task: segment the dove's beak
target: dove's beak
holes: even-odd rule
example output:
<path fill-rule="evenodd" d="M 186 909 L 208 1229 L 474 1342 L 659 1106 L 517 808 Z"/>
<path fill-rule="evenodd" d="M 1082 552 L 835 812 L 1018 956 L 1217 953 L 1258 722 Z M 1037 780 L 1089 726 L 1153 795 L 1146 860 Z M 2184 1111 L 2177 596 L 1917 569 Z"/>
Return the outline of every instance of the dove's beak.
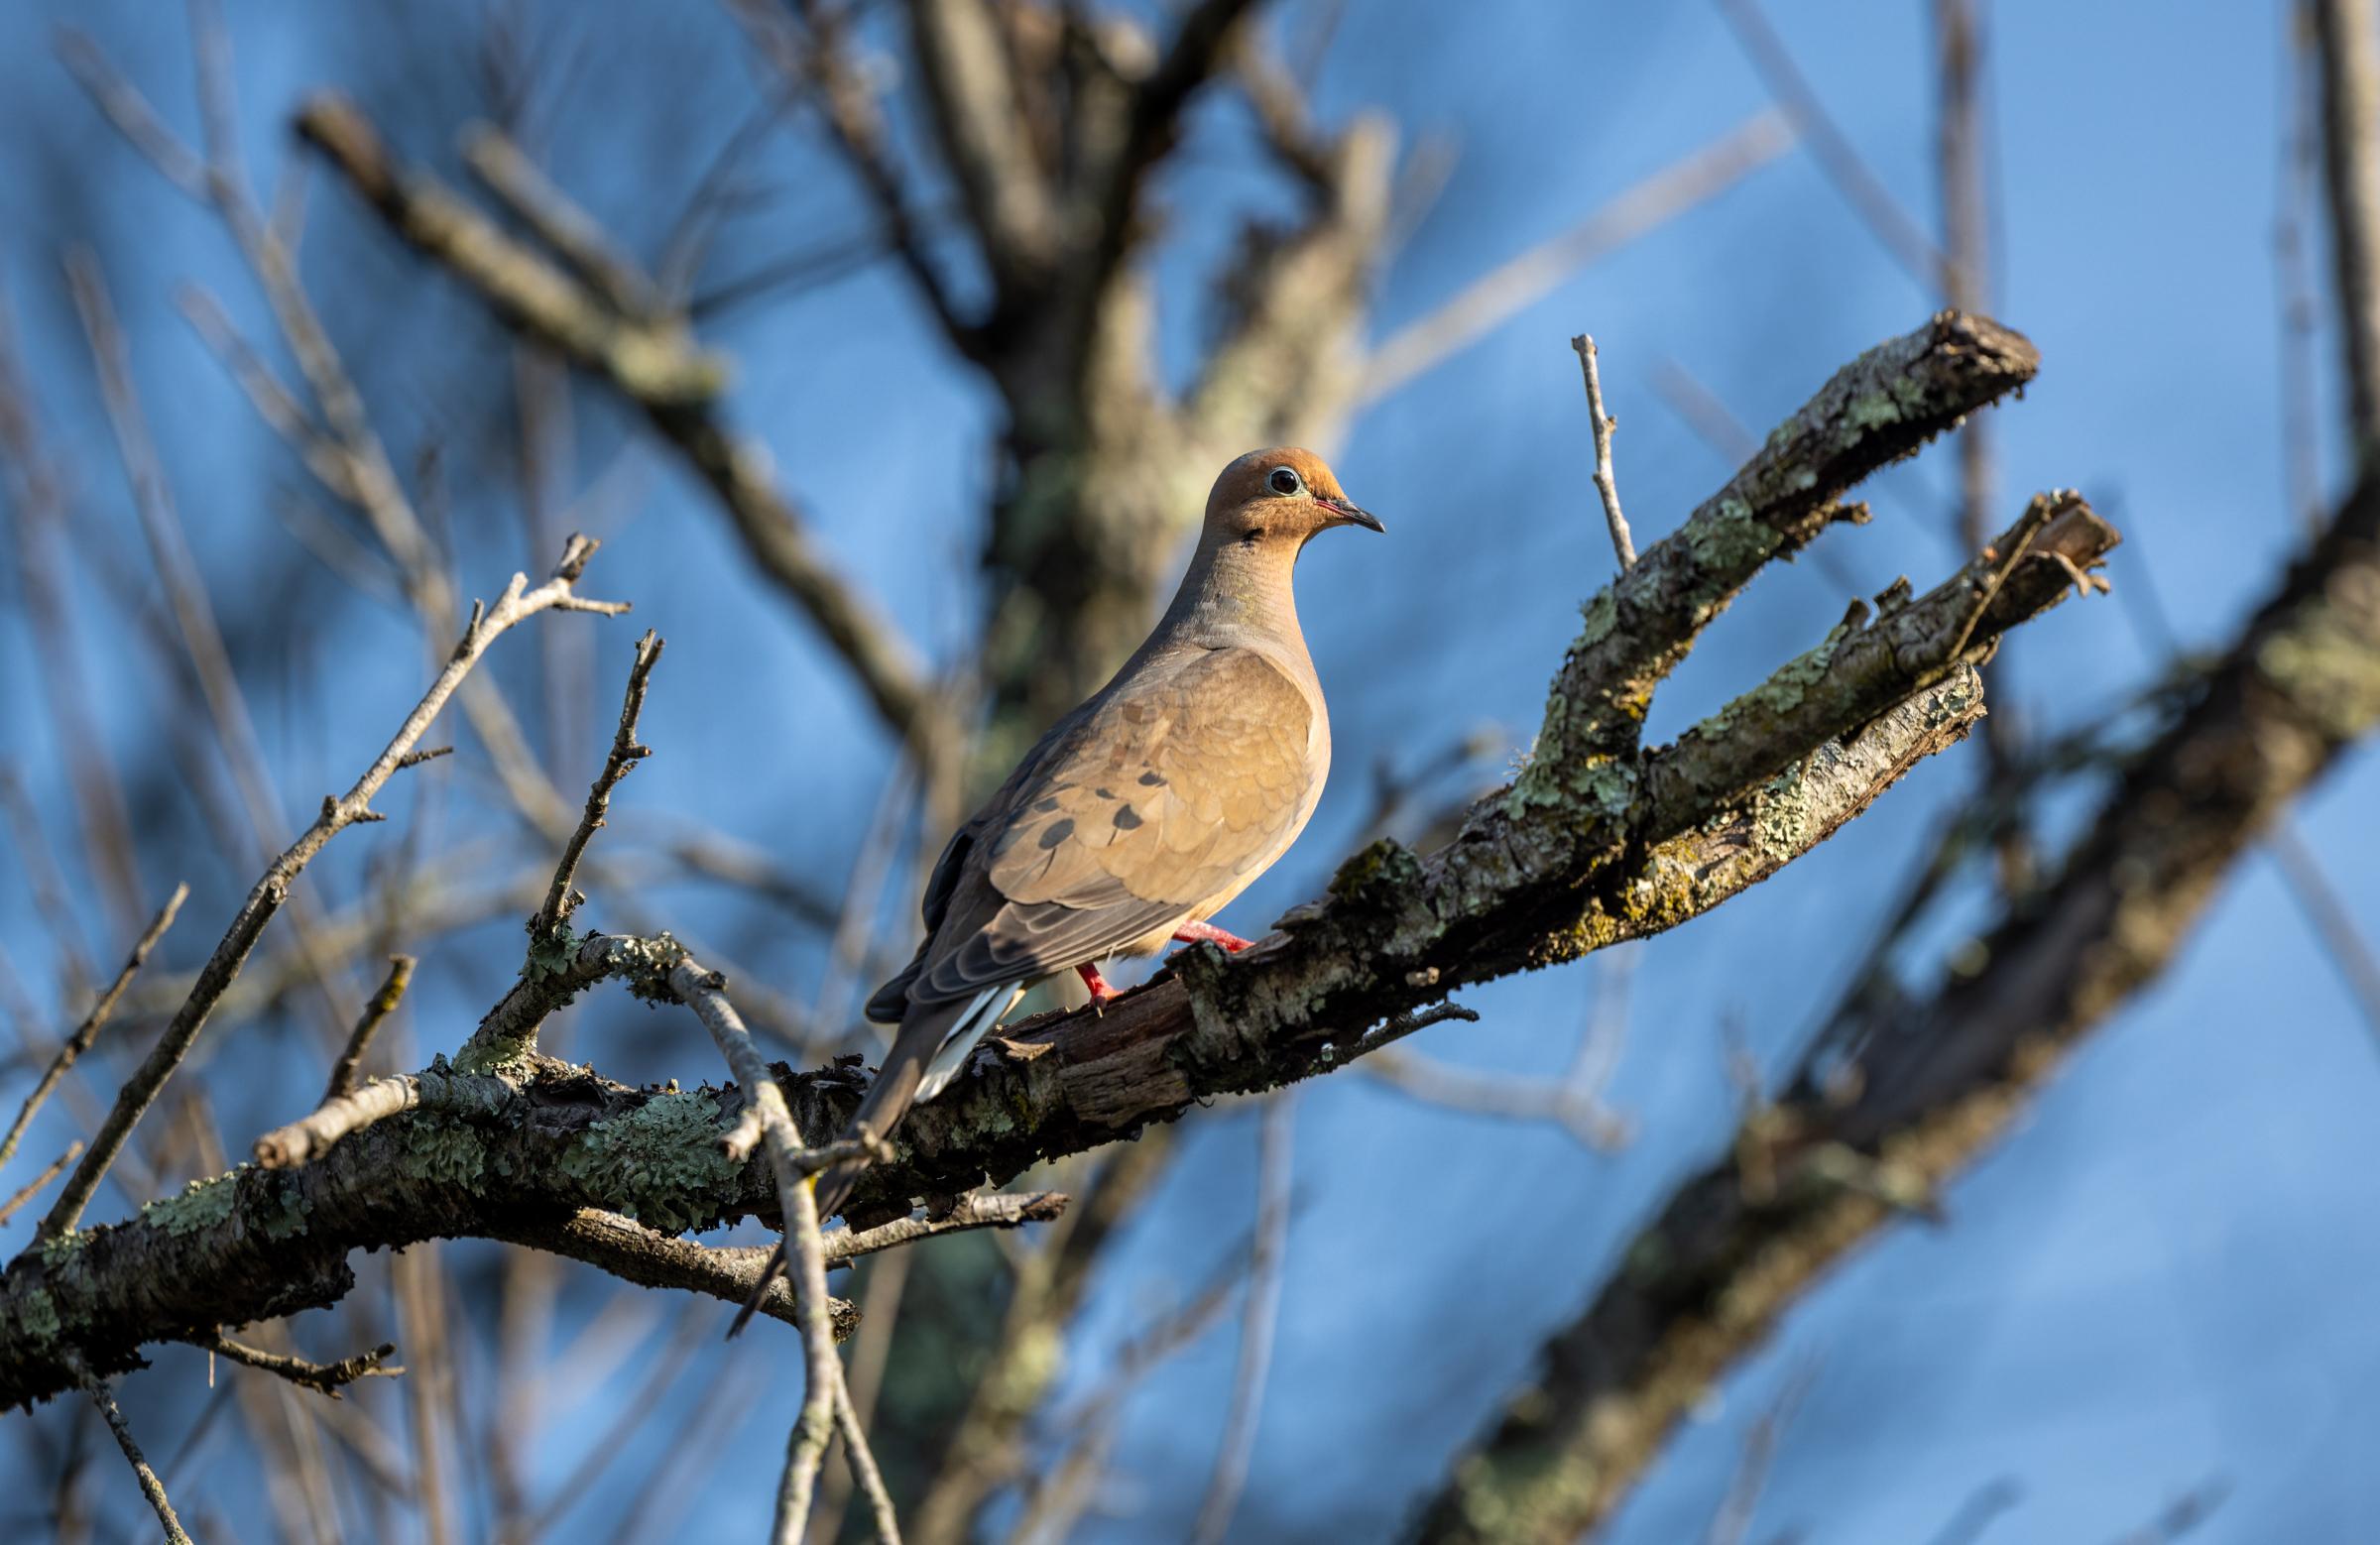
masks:
<path fill-rule="evenodd" d="M 1316 501 L 1331 510 L 1344 523 L 1357 525 L 1376 533 L 1384 533 L 1384 527 L 1376 516 L 1343 499 L 1325 498 Z"/>

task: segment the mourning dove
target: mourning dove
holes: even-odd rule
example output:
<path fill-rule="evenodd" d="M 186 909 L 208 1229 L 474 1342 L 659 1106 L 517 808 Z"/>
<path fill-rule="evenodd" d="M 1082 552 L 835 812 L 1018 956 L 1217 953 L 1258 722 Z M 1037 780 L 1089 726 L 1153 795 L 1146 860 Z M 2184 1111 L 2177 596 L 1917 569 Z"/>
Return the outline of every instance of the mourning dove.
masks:
<path fill-rule="evenodd" d="M 1380 522 L 1349 501 L 1325 462 L 1307 450 L 1284 448 L 1248 453 L 1226 467 L 1208 497 L 1201 538 L 1176 596 L 1148 639 L 1103 688 L 1050 729 L 986 804 L 953 835 L 930 876 L 921 910 L 926 934 L 911 963 L 869 1001 L 869 1017 L 900 1026 L 852 1125 L 887 1137 L 914 1101 L 934 1099 L 1031 983 L 1069 970 L 1081 973 L 1098 1004 L 1110 996 L 1096 963 L 1160 950 L 1168 941 L 1206 941 L 1237 951 L 1247 943 L 1206 922 L 1287 851 L 1314 811 L 1329 768 L 1330 740 L 1325 703 L 1297 620 L 1290 576 L 1299 551 L 1319 531 L 1350 524 L 1380 532 Z M 864 1162 L 832 1167 L 817 1182 L 821 1216 L 840 1209 Z"/>

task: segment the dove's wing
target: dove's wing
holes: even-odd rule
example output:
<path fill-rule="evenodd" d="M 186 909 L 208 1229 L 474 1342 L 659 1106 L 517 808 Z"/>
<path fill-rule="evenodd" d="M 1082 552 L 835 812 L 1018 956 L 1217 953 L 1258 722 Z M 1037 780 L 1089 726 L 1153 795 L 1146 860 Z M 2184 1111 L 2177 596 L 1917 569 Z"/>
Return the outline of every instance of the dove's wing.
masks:
<path fill-rule="evenodd" d="M 1310 813 L 1327 768 L 1327 736 L 1316 734 L 1321 705 L 1266 655 L 1248 649 L 1200 650 L 1153 662 L 1090 706 L 969 829 L 968 846 L 909 996 L 916 1003 L 944 1002 L 1099 959 L 1219 904 L 1240 891 L 1285 850 Z"/>

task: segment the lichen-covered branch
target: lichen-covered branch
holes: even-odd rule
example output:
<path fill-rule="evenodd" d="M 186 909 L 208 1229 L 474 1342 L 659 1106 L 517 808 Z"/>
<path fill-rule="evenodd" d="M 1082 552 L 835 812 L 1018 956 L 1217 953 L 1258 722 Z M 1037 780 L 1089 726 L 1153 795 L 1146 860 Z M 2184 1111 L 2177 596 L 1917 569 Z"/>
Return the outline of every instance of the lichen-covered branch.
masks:
<path fill-rule="evenodd" d="M 65 1350 L 78 1345 L 108 1372 L 136 1366 L 141 1345 L 335 1302 L 353 1285 L 346 1252 L 458 1234 L 546 1243 L 581 1208 L 623 1215 L 663 1231 L 698 1229 L 776 1212 L 774 1190 L 759 1161 L 731 1162 L 719 1141 L 741 1113 L 740 1101 L 723 1092 L 633 1090 L 568 1065 L 516 1057 L 502 1097 L 414 1109 L 351 1132 L 317 1159 L 290 1170 L 243 1166 L 116 1225 L 81 1231 L 19 1257 L 0 1279 L 0 1405 L 44 1397 L 66 1385 Z M 912 1117 L 898 1160 L 877 1166 L 875 1195 L 953 1190 L 1017 1171 L 1040 1156 L 1098 1147 L 1206 1096 L 1329 1070 L 1337 1062 L 1324 1039 L 1283 1040 L 1276 1053 L 1243 1045 L 1227 1025 L 1201 1026 L 1179 982 L 1130 995 L 1107 1012 L 1019 1030 L 1014 1054 Z M 1883 719 L 1735 812 L 1657 851 L 1657 865 L 1695 868 L 1653 888 L 1680 900 L 1666 917 L 1645 916 L 1602 930 L 1607 940 L 1629 926 L 1665 926 L 1761 877 L 1854 813 L 1921 755 L 1958 737 L 1980 709 L 1968 680 L 1956 680 Z M 612 974 L 647 985 L 663 975 L 664 945 L 593 936 L 545 986 L 516 988 L 509 1023 Z M 837 1068 L 779 1080 L 804 1139 L 823 1143 L 842 1129 L 865 1081 L 856 1070 Z"/>
<path fill-rule="evenodd" d="M 1701 731 L 1613 775 L 1607 764 L 1538 756 L 1516 785 L 1477 805 L 1454 842 L 1425 858 L 1383 841 L 1344 865 L 1325 897 L 1294 910 L 1277 933 L 1236 958 L 1202 947 L 1177 956 L 1173 976 L 1093 1013 L 1016 1026 L 946 1096 L 911 1114 L 896 1157 L 870 1169 L 851 1214 L 905 1213 L 910 1196 L 956 1194 L 1046 1157 L 1103 1146 L 1213 1095 L 1256 1090 L 1329 1070 L 1369 1046 L 1368 1027 L 1427 1008 L 1456 986 L 1567 959 L 1695 917 L 1823 841 L 1923 757 L 1961 737 L 1982 711 L 1972 668 L 2005 631 L 2058 602 L 2116 539 L 2070 497 L 2037 504 L 2004 541 L 1926 597 L 1889 592 L 1874 623 L 1858 617 Z M 65 1236 L 14 1261 L 0 1282 L 0 1404 L 60 1388 L 63 1350 L 79 1344 L 104 1372 L 131 1366 L 145 1342 L 334 1301 L 348 1287 L 347 1249 L 557 1224 L 582 1207 L 623 1214 L 671 1233 L 779 1209 L 758 1162 L 729 1156 L 721 1137 L 744 1129 L 742 1105 L 705 1092 L 639 1092 L 534 1056 L 536 1024 L 577 992 L 614 977 L 651 999 L 682 998 L 686 956 L 673 940 L 595 936 L 553 939 L 471 1036 L 454 1071 L 435 1066 L 308 1164 L 236 1170 L 120 1226 Z M 839 1066 L 777 1081 L 795 1129 L 814 1148 L 842 1129 L 866 1076 Z"/>
<path fill-rule="evenodd" d="M 599 543 L 574 534 L 550 578 L 534 589 L 517 573 L 493 608 L 475 607 L 470 623 L 445 664 L 381 753 L 344 794 L 324 797 L 318 818 L 271 863 L 242 905 L 167 1028 L 121 1091 L 114 1107 L 39 1232 L 48 1241 L 71 1230 L 132 1130 L 202 1030 L 214 1007 L 286 900 L 298 876 L 333 837 L 352 825 L 381 819 L 370 802 L 401 767 L 408 766 L 422 735 L 491 645 L 515 624 L 551 609 L 619 615 L 627 605 L 579 598 L 574 588 Z"/>
<path fill-rule="evenodd" d="M 1568 765 L 1632 753 L 1653 690 L 1753 574 L 1774 557 L 1793 554 L 1836 521 L 1865 519 L 1864 508 L 1836 503 L 1848 487 L 2027 382 L 2038 370 L 2038 356 L 2028 339 L 1985 318 L 1946 310 L 1917 331 L 1878 346 L 1847 365 L 1776 431 L 1733 479 L 1594 601 L 1551 691 L 1538 753 Z"/>
<path fill-rule="evenodd" d="M 1630 1266 L 1602 1285 L 1585 1312 L 1548 1342 L 1537 1372 L 1428 1509 L 1419 1533 L 1429 1540 L 1576 1540 L 1618 1502 L 1679 1421 L 1830 1267 L 1952 1179 L 2001 1135 L 2074 1045 L 2169 966 L 2234 863 L 2295 798 L 2380 724 L 2380 480 L 2368 476 L 2156 743 L 2128 769 L 2057 875 L 1978 941 L 1988 972 L 1946 972 L 1930 999 L 1855 995 L 1822 1033 L 1778 1104 L 1749 1118 L 1722 1158 L 1682 1184 L 1621 1256 Z"/>

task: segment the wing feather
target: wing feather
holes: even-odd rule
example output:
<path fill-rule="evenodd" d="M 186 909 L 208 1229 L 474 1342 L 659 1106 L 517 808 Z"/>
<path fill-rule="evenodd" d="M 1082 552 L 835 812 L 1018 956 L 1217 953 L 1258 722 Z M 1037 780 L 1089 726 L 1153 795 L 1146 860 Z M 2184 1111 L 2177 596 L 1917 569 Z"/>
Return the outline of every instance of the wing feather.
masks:
<path fill-rule="evenodd" d="M 1054 738 L 980 829 L 908 993 L 918 1002 L 950 1001 L 1001 982 L 1044 975 L 1100 959 L 1191 914 L 1214 897 L 1235 892 L 1283 850 L 1308 812 L 1322 772 L 1311 749 L 1315 703 L 1282 669 L 1252 650 L 1201 651 L 1127 680 Z"/>

